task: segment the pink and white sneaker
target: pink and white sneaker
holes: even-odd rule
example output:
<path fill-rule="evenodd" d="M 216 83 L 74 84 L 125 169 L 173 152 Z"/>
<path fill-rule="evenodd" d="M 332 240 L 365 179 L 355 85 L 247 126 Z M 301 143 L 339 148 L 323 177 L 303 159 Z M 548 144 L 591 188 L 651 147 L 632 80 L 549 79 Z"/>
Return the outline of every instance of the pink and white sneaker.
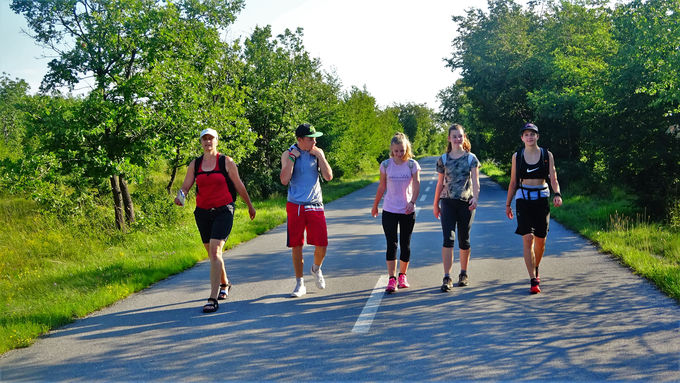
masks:
<path fill-rule="evenodd" d="M 405 274 L 401 274 L 398 278 L 398 288 L 402 289 L 405 288 L 409 288 L 410 286 L 410 284 L 408 282 Z"/>
<path fill-rule="evenodd" d="M 387 286 L 385 290 L 388 293 L 394 293 L 397 289 L 397 279 L 395 278 L 390 278 Z"/>

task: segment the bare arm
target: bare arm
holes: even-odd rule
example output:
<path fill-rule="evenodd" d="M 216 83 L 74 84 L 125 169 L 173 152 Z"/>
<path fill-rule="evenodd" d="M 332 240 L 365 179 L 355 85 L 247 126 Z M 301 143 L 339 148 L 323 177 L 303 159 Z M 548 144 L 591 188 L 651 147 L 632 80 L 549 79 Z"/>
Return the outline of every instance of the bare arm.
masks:
<path fill-rule="evenodd" d="M 477 206 L 478 201 L 480 192 L 479 171 L 479 167 L 475 167 L 471 169 L 471 178 L 473 190 L 473 196 L 469 203 L 469 210 L 475 210 Z"/>
<path fill-rule="evenodd" d="M 281 156 L 281 162 L 282 166 L 280 176 L 280 180 L 283 185 L 288 185 L 292 176 L 293 171 L 294 167 L 294 160 L 290 158 L 292 156 L 296 157 L 299 156 L 299 150 L 296 156 L 289 151 L 285 150 Z"/>
<path fill-rule="evenodd" d="M 516 152 L 512 158 L 511 172 L 510 183 L 509 181 L 508 192 L 506 202 L 506 214 L 509 219 L 513 219 L 514 215 L 512 211 L 511 203 L 514 196 L 518 188 L 516 176 Z"/>
<path fill-rule="evenodd" d="M 195 159 L 189 165 L 187 169 L 187 174 L 186 172 L 185 178 L 180 189 L 184 195 L 187 195 L 194 183 L 195 178 L 194 173 Z M 179 206 L 182 206 L 182 204 L 176 196 L 174 203 Z"/>
<path fill-rule="evenodd" d="M 562 200 L 559 183 L 557 179 L 556 169 L 554 163 L 554 159 L 552 153 L 548 151 L 550 162 L 549 172 L 550 176 L 551 186 L 553 190 L 556 194 L 553 199 L 553 205 L 556 207 L 560 207 L 562 204 Z"/>
<path fill-rule="evenodd" d="M 438 180 L 435 192 L 433 207 L 433 212 L 436 218 L 440 220 L 440 208 L 439 204 L 440 200 L 440 195 L 443 188 L 444 178 L 444 174 L 442 173 L 438 173 Z"/>
<path fill-rule="evenodd" d="M 310 154 L 316 156 L 323 178 L 327 181 L 332 180 L 333 176 L 332 170 L 325 157 L 324 151 L 315 146 L 310 150 Z"/>
<path fill-rule="evenodd" d="M 240 178 L 237 167 L 233 160 L 230 157 L 226 156 L 226 166 L 228 174 L 236 189 L 238 193 L 247 205 L 249 209 L 249 214 L 252 221 L 255 218 L 256 212 L 249 197 L 249 195 L 245 187 Z"/>
<path fill-rule="evenodd" d="M 407 205 L 405 213 L 407 214 L 411 214 L 415 209 L 415 202 L 418 198 L 420 189 L 420 172 L 418 171 L 413 175 L 412 180 L 412 199 Z"/>
<path fill-rule="evenodd" d="M 380 181 L 374 202 L 371 213 L 373 217 L 377 217 L 378 215 L 378 205 L 384 194 L 386 189 L 386 174 L 381 172 L 380 175 Z"/>

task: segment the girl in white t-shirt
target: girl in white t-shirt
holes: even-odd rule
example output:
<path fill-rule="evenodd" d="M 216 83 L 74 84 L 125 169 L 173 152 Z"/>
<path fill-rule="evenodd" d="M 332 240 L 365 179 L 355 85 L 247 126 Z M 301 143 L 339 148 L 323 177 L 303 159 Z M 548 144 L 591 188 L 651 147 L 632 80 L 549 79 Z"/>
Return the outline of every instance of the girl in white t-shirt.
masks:
<path fill-rule="evenodd" d="M 415 202 L 419 194 L 420 184 L 419 172 L 421 168 L 417 161 L 413 160 L 410 142 L 404 133 L 396 133 L 390 143 L 390 159 L 384 161 L 380 166 L 380 181 L 372 210 L 373 217 L 378 217 L 378 205 L 384 194 L 382 223 L 387 242 L 387 249 L 386 256 L 388 272 L 390 278 L 386 290 L 389 293 L 395 292 L 398 288 L 408 288 L 409 284 L 406 278 L 406 274 L 410 259 L 410 245 L 411 237 L 415 223 Z M 400 262 L 400 272 L 397 280 L 396 271 L 396 260 L 398 239 L 401 247 Z M 397 233 L 399 225 L 400 232 L 399 239 Z"/>

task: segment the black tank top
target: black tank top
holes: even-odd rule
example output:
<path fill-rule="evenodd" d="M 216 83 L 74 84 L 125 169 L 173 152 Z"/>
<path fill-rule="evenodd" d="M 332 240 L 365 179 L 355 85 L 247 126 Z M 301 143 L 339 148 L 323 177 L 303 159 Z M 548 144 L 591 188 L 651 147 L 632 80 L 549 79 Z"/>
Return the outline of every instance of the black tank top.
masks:
<path fill-rule="evenodd" d="M 523 150 L 518 154 L 518 158 L 516 160 L 520 161 L 519 174 L 519 179 L 546 179 L 548 175 L 548 170 L 544 160 L 544 151 L 541 147 L 541 156 L 538 162 L 534 164 L 527 164 L 524 158 L 523 154 Z"/>

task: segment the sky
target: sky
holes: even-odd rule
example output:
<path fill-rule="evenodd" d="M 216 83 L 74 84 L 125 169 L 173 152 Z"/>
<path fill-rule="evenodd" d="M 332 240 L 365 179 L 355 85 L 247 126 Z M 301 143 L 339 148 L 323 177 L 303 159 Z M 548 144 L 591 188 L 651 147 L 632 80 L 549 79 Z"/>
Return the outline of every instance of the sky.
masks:
<path fill-rule="evenodd" d="M 459 75 L 445 67 L 444 58 L 451 57 L 452 49 L 451 44 L 456 34 L 456 26 L 451 16 L 465 15 L 465 11 L 471 7 L 487 10 L 487 0 L 422 0 L 417 2 L 410 0 L 246 0 L 246 5 L 225 35 L 228 40 L 249 37 L 256 26 L 271 25 L 274 37 L 287 29 L 294 30 L 299 27 L 304 28 L 304 45 L 311 56 L 320 59 L 324 70 L 336 72 L 346 90 L 353 86 L 367 89 L 381 107 L 410 102 L 438 109 L 437 93 L 455 82 Z M 30 84 L 32 93 L 37 91 L 50 59 L 42 56 L 53 54 L 36 45 L 32 39 L 20 31 L 28 29 L 24 17 L 11 11 L 10 0 L 0 0 L 0 73 L 5 72 L 12 78 L 21 78 Z"/>

